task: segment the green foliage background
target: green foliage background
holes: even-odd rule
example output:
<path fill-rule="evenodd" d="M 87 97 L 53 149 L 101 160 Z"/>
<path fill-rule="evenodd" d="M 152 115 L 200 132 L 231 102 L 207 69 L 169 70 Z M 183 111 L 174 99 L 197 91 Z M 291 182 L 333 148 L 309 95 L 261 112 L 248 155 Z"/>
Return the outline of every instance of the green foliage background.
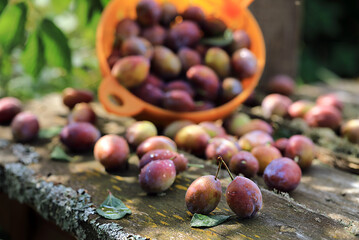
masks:
<path fill-rule="evenodd" d="M 302 39 L 300 66 L 299 73 L 304 82 L 311 82 L 321 80 L 325 80 L 328 70 L 341 77 L 348 78 L 352 78 L 359 77 L 359 0 L 347 0 L 343 1 L 331 0 L 306 0 L 304 6 L 303 12 Z"/>
<path fill-rule="evenodd" d="M 95 92 L 101 79 L 95 52 L 95 40 L 96 28 L 103 9 L 110 0 L 0 0 L 0 97 L 10 95 L 24 99 L 37 97 L 55 91 L 60 91 L 66 87 L 89 88 Z M 301 52 L 300 56 L 299 77 L 304 82 L 310 82 L 325 80 L 329 73 L 333 73 L 341 77 L 352 78 L 359 76 L 359 0 L 353 0 L 339 1 L 335 0 L 308 0 L 304 2 Z"/>

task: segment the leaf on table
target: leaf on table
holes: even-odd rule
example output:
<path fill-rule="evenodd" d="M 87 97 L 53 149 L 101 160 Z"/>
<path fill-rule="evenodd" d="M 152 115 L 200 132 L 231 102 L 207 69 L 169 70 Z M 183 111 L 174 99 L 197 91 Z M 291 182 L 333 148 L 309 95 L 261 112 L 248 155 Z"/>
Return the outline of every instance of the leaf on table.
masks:
<path fill-rule="evenodd" d="M 191 221 L 191 227 L 213 227 L 218 225 L 226 221 L 230 216 L 220 215 L 211 215 L 209 216 L 195 213 L 192 218 Z"/>
<path fill-rule="evenodd" d="M 45 139 L 49 139 L 59 135 L 63 127 L 61 126 L 52 126 L 54 127 L 40 129 L 39 134 L 39 138 Z"/>
<path fill-rule="evenodd" d="M 35 77 L 38 76 L 45 64 L 44 51 L 44 47 L 38 31 L 36 29 L 36 31 L 30 34 L 26 43 L 26 45 L 21 57 L 21 62 L 23 66 L 25 71 Z"/>
<path fill-rule="evenodd" d="M 74 158 L 68 155 L 61 147 L 57 146 L 56 146 L 51 153 L 51 159 L 58 161 L 72 162 L 74 159 Z"/>
<path fill-rule="evenodd" d="M 194 164 L 188 163 L 188 167 L 202 168 L 204 168 L 204 164 Z"/>
<path fill-rule="evenodd" d="M 105 218 L 114 220 L 115 219 L 119 219 L 123 218 L 126 214 L 130 214 L 132 213 L 130 209 L 126 207 L 126 205 L 119 199 L 113 196 L 111 192 L 110 191 L 108 196 L 105 200 L 96 210 L 98 214 Z"/>
<path fill-rule="evenodd" d="M 44 54 L 47 65 L 48 64 L 51 66 L 61 67 L 70 73 L 72 67 L 71 62 L 71 51 L 69 46 L 67 37 L 64 34 L 51 20 L 47 19 L 43 19 L 41 23 L 39 28 L 41 36 L 41 39 L 44 45 Z"/>
<path fill-rule="evenodd" d="M 201 39 L 201 43 L 204 44 L 208 45 L 221 47 L 229 45 L 233 40 L 233 32 L 229 29 L 227 29 L 223 34 L 222 36 L 206 38 Z"/>
<path fill-rule="evenodd" d="M 25 24 L 27 16 L 27 5 L 23 2 L 15 4 L 6 6 L 0 16 L 0 43 L 4 48 L 5 52 L 10 52 L 14 47 L 23 42 L 25 33 Z"/>

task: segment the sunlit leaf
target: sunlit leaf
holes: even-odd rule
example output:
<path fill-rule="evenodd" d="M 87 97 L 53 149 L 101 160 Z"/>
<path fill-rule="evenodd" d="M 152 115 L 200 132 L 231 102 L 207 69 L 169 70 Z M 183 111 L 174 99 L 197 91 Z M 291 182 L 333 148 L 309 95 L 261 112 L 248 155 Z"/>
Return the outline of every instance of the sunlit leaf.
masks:
<path fill-rule="evenodd" d="M 107 4 L 111 1 L 109 0 L 101 0 L 101 3 L 103 7 L 107 6 Z"/>
<path fill-rule="evenodd" d="M 209 216 L 195 213 L 192 218 L 191 221 L 191 227 L 213 227 L 218 225 L 226 221 L 230 216 L 220 215 L 209 215 Z"/>
<path fill-rule="evenodd" d="M 126 205 L 119 199 L 113 196 L 111 192 L 110 192 L 108 196 L 105 200 L 96 210 L 98 214 L 105 218 L 110 219 L 119 219 L 123 218 L 126 214 L 130 214 L 132 213 L 130 209 L 126 207 Z"/>
<path fill-rule="evenodd" d="M 40 26 L 41 39 L 44 45 L 44 54 L 46 63 L 52 66 L 61 67 L 68 71 L 71 71 L 72 64 L 71 63 L 71 51 L 68 44 L 68 39 L 64 34 L 51 20 L 47 19 L 43 19 Z"/>
<path fill-rule="evenodd" d="M 50 155 L 52 160 L 61 161 L 70 162 L 74 160 L 74 159 L 65 152 L 61 147 L 57 146 L 56 146 L 51 153 L 51 155 Z"/>
<path fill-rule="evenodd" d="M 39 138 L 45 139 L 49 139 L 58 135 L 59 135 L 63 127 L 61 126 L 55 126 L 48 128 L 44 128 L 40 129 L 39 134 Z"/>
<path fill-rule="evenodd" d="M 68 9 L 71 2 L 71 0 L 54 0 L 56 1 L 51 1 L 51 5 L 54 12 L 57 13 L 61 13 L 67 9 Z"/>
<path fill-rule="evenodd" d="M 0 44 L 6 52 L 10 52 L 14 47 L 22 42 L 24 38 L 25 29 L 25 25 L 27 14 L 27 5 L 24 3 L 19 3 L 14 5 L 9 5 L 5 8 L 0 16 Z"/>
<path fill-rule="evenodd" d="M 37 30 L 29 35 L 28 39 L 26 43 L 25 48 L 22 54 L 21 61 L 25 71 L 35 77 L 38 76 L 42 68 L 43 68 L 45 64 L 44 53 L 44 48 L 43 43 Z"/>

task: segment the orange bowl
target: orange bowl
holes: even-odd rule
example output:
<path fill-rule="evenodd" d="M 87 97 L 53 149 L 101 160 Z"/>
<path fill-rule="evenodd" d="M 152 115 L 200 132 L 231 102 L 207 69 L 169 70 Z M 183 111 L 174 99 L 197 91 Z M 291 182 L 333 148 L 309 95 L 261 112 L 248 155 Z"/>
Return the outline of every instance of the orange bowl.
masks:
<path fill-rule="evenodd" d="M 131 116 L 136 118 L 149 120 L 160 125 L 165 125 L 176 120 L 186 119 L 194 122 L 211 121 L 226 117 L 234 111 L 251 93 L 257 85 L 262 74 L 265 64 L 265 46 L 263 36 L 260 28 L 257 22 L 246 6 L 252 0 L 242 1 L 228 0 L 224 1 L 220 0 L 165 0 L 176 5 L 179 12 L 184 11 L 188 6 L 193 5 L 201 7 L 206 15 L 216 16 L 222 19 L 230 29 L 242 29 L 247 32 L 251 40 L 251 50 L 257 58 L 258 62 L 258 70 L 253 76 L 242 80 L 243 92 L 230 101 L 213 109 L 195 112 L 186 112 L 180 113 L 164 109 L 150 104 L 133 95 L 130 91 L 121 85 L 111 74 L 111 70 L 107 62 L 107 58 L 111 53 L 114 41 L 116 24 L 124 17 L 135 18 L 136 16 L 135 6 L 139 0 L 112 0 L 103 11 L 102 16 L 97 29 L 96 42 L 96 49 L 101 71 L 104 78 L 101 83 L 99 89 L 99 100 L 107 111 L 122 116 Z M 164 1 L 162 0 L 155 0 L 160 3 Z"/>

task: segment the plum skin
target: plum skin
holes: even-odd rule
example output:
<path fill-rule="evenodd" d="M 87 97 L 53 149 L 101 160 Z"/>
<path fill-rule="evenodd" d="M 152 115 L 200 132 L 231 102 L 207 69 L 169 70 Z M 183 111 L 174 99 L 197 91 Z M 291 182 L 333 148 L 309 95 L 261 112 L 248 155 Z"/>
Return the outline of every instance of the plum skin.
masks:
<path fill-rule="evenodd" d="M 144 154 L 152 150 L 159 149 L 167 149 L 176 152 L 177 150 L 177 146 L 175 142 L 169 138 L 165 136 L 154 136 L 149 138 L 148 138 L 141 143 L 137 148 L 136 150 L 136 154 L 141 158 Z"/>
<path fill-rule="evenodd" d="M 33 114 L 29 112 L 21 112 L 15 116 L 11 123 L 11 129 L 13 137 L 16 141 L 21 142 L 28 142 L 36 138 L 38 134 L 40 126 L 37 117 Z"/>
<path fill-rule="evenodd" d="M 20 113 L 22 109 L 22 105 L 20 101 L 18 99 L 11 97 L 5 97 L 0 99 L 0 124 L 9 123 L 10 123 L 15 116 L 19 113 Z"/>
<path fill-rule="evenodd" d="M 299 184 L 301 179 L 302 173 L 300 168 L 296 162 L 289 158 L 283 157 L 284 158 L 279 158 L 272 161 L 266 168 L 263 175 L 264 180 L 268 188 L 272 189 L 274 188 L 280 191 L 287 192 L 293 191 Z"/>
<path fill-rule="evenodd" d="M 140 185 L 143 190 L 148 193 L 158 193 L 162 192 L 166 190 L 174 183 L 176 175 L 176 170 L 173 161 L 169 160 L 157 160 L 149 163 L 141 169 L 141 174 L 140 172 L 139 179 Z"/>
<path fill-rule="evenodd" d="M 251 152 L 256 159 L 257 159 L 259 164 L 259 168 L 258 173 L 261 175 L 269 163 L 275 159 L 282 157 L 282 155 L 278 149 L 270 145 L 263 145 L 261 146 L 257 146 L 254 148 L 253 148 Z"/>
<path fill-rule="evenodd" d="M 96 159 L 104 166 L 106 170 L 117 170 L 126 168 L 127 164 L 127 160 L 129 155 L 129 146 L 124 138 L 116 135 L 110 134 L 111 135 L 106 135 L 100 138 L 96 143 L 94 149 L 94 155 Z"/>
<path fill-rule="evenodd" d="M 143 155 L 140 160 L 139 164 L 139 168 L 141 169 L 149 163 L 149 162 L 157 160 L 167 160 L 169 159 L 173 161 L 175 165 L 177 174 L 186 170 L 187 168 L 188 160 L 183 154 L 179 154 L 176 152 L 170 150 L 164 149 L 156 149 L 151 151 L 150 151 Z"/>
<path fill-rule="evenodd" d="M 230 171 L 237 175 L 240 173 L 244 175 L 244 176 L 248 178 L 253 177 L 256 175 L 259 169 L 259 164 L 257 159 L 249 152 L 245 151 L 241 151 L 234 155 L 233 155 L 229 163 L 229 167 Z"/>
<path fill-rule="evenodd" d="M 210 175 L 206 175 L 198 178 L 193 182 L 191 184 L 188 188 L 185 196 L 185 200 L 187 208 L 191 213 L 208 214 L 214 210 L 217 206 L 221 199 L 222 191 L 221 185 L 219 180 L 214 177 L 216 176 Z"/>
<path fill-rule="evenodd" d="M 260 190 L 256 184 L 251 180 L 247 178 L 241 176 L 237 176 L 228 186 L 226 190 L 226 197 L 227 203 L 231 209 L 238 217 L 243 218 L 249 218 L 254 217 L 257 213 L 262 207 L 262 195 Z"/>
<path fill-rule="evenodd" d="M 92 125 L 92 124 L 85 122 L 73 122 L 75 123 L 71 123 L 63 128 L 60 134 L 60 139 L 63 144 L 67 146 L 70 150 L 79 152 L 89 150 L 94 146 L 96 142 L 100 137 L 101 136 L 99 130 Z"/>
<path fill-rule="evenodd" d="M 293 135 L 293 136 L 289 138 L 286 148 L 285 153 L 285 157 L 287 157 L 293 159 L 298 158 L 298 165 L 303 169 L 310 167 L 315 156 L 315 152 L 314 145 L 311 139 L 301 135 Z"/>

